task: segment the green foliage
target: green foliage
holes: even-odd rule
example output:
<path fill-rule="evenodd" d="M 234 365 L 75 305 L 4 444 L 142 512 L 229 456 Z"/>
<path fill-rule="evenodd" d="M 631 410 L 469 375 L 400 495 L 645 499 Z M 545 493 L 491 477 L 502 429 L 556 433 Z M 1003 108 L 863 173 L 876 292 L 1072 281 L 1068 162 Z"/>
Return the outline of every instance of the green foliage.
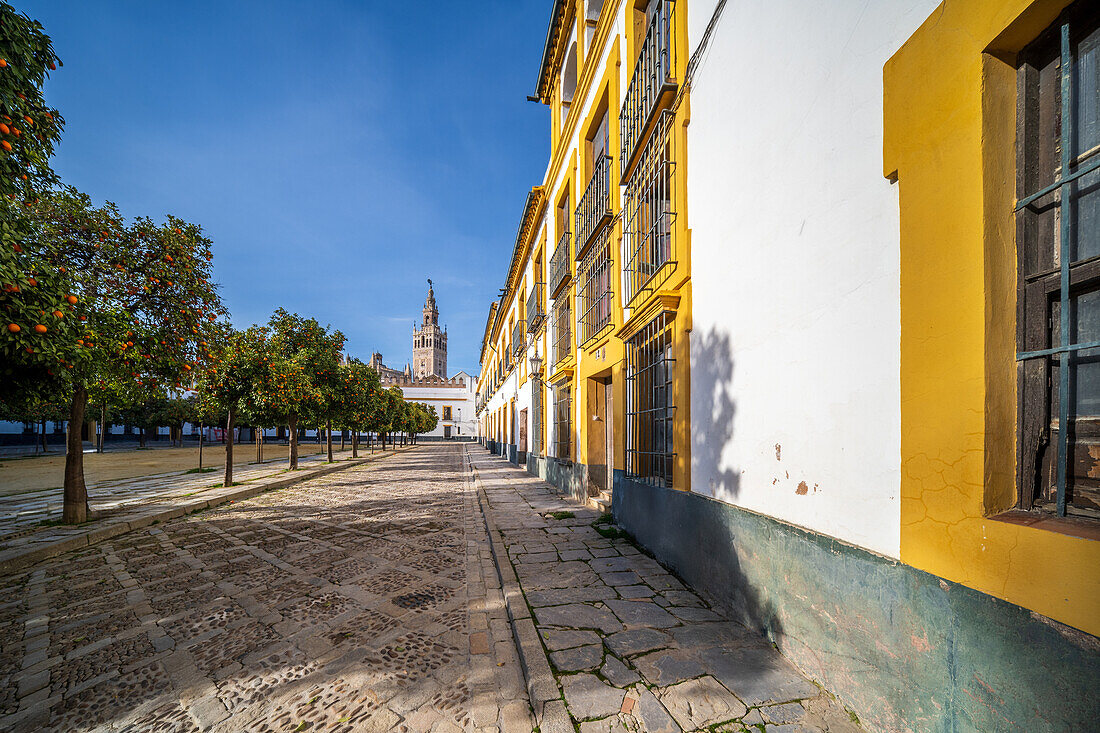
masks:
<path fill-rule="evenodd" d="M 279 369 L 265 403 L 265 410 L 280 409 L 289 421 L 303 419 L 316 423 L 324 421 L 335 408 L 339 390 L 339 370 L 345 338 L 340 331 L 330 332 L 313 318 L 307 319 L 279 307 L 269 321 L 273 364 Z M 283 394 L 281 398 L 276 397 L 280 390 Z"/>
<path fill-rule="evenodd" d="M 357 359 L 349 359 L 347 363 L 340 366 L 333 417 L 334 422 L 338 425 L 358 432 L 370 425 L 382 408 L 383 400 L 382 391 L 378 374 L 374 369 Z"/>
<path fill-rule="evenodd" d="M 60 388 L 70 394 L 77 388 L 88 390 L 92 404 L 134 402 L 191 383 L 194 366 L 207 355 L 207 343 L 216 342 L 222 327 L 217 324 L 224 311 L 211 277 L 211 244 L 199 227 L 170 216 L 162 225 L 140 218 L 127 225 L 113 203 L 95 208 L 88 197 L 70 188 L 45 194 L 36 204 L 21 212 L 19 252 L 3 250 L 0 267 L 0 400 L 12 392 L 19 394 Z"/>
<path fill-rule="evenodd" d="M 64 122 L 59 112 L 48 107 L 43 100 L 42 87 L 49 71 L 56 69 L 60 62 L 41 24 L 16 11 L 7 2 L 0 2 L 0 195 L 32 200 L 34 191 L 44 190 L 58 181 L 49 164 L 55 144 L 59 141 Z"/>

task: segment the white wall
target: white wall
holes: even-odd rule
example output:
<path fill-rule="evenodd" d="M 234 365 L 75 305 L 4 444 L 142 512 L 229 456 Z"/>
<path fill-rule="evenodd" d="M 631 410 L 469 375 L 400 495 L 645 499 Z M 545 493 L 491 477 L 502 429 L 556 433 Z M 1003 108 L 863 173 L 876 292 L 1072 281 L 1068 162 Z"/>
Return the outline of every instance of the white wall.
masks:
<path fill-rule="evenodd" d="M 826 5 L 808 0 L 728 2 L 693 84 L 688 139 L 688 222 L 692 232 L 693 331 L 691 336 L 692 490 L 896 557 L 899 551 L 900 415 L 899 221 L 897 191 L 882 175 L 882 65 L 938 4 L 933 0 L 832 0 Z M 694 0 L 689 3 L 690 48 L 695 49 L 716 3 Z"/>
<path fill-rule="evenodd" d="M 479 426 L 475 414 L 476 378 L 465 375 L 465 387 L 423 386 L 399 385 L 407 402 L 423 402 L 434 407 L 439 420 L 435 429 L 425 435 L 432 437 L 443 437 L 445 425 L 452 425 L 452 437 L 458 439 L 473 439 L 479 436 Z M 443 418 L 443 406 L 451 406 L 453 419 L 445 422 Z"/>

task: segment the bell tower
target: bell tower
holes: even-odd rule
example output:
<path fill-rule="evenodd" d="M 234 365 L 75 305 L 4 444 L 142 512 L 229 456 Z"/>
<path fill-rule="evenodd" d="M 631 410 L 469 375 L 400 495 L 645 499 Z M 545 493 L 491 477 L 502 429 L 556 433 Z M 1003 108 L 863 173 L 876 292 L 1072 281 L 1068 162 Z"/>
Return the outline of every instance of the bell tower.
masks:
<path fill-rule="evenodd" d="M 447 333 L 438 326 L 439 316 L 431 280 L 428 279 L 429 289 L 423 312 L 423 318 L 419 327 L 414 327 L 413 338 L 413 374 L 416 379 L 423 379 L 429 376 L 435 376 L 447 380 Z"/>

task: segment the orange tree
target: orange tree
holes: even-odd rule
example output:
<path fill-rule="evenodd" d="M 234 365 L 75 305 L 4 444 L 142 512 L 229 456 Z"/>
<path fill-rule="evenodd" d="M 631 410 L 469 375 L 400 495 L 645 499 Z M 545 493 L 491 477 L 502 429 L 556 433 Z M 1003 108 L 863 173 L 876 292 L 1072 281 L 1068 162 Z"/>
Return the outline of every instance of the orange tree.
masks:
<path fill-rule="evenodd" d="M 226 432 L 226 459 L 223 485 L 227 487 L 233 484 L 234 431 L 238 419 L 244 414 L 253 420 L 253 415 L 261 412 L 277 379 L 278 368 L 273 364 L 270 336 L 266 328 L 254 326 L 244 331 L 230 331 L 220 339 L 203 365 L 195 386 L 199 396 L 198 413 L 204 415 L 224 415 Z"/>
<path fill-rule="evenodd" d="M 382 447 L 384 451 L 387 436 L 393 444 L 392 433 L 401 430 L 401 424 L 404 414 L 404 399 L 403 392 L 396 384 L 384 391 L 384 399 L 382 405 L 379 431 L 382 438 Z"/>
<path fill-rule="evenodd" d="M 378 374 L 374 369 L 357 359 L 351 358 L 339 368 L 338 389 L 334 419 L 340 426 L 350 429 L 352 433 L 352 458 L 358 458 L 358 438 L 360 431 L 368 427 L 382 406 L 383 397 Z"/>
<path fill-rule="evenodd" d="M 60 63 L 41 24 L 17 12 L 7 2 L 0 2 L 0 195 L 32 199 L 32 191 L 45 189 L 55 184 L 58 179 L 48 164 L 55 144 L 59 141 L 64 121 L 58 111 L 47 106 L 43 100 L 42 87 L 49 71 L 55 70 Z"/>
<path fill-rule="evenodd" d="M 279 307 L 268 321 L 272 336 L 272 350 L 277 363 L 285 363 L 288 390 L 286 406 L 280 407 L 276 401 L 268 401 L 269 408 L 278 408 L 285 416 L 289 431 L 289 466 L 292 471 L 298 468 L 298 424 L 303 418 L 317 422 L 325 421 L 329 428 L 328 454 L 331 461 L 331 419 L 337 405 L 340 363 L 345 338 L 340 331 L 330 331 L 313 319 L 307 319 Z M 301 386 L 295 380 L 305 380 Z"/>
<path fill-rule="evenodd" d="M 211 278 L 211 244 L 198 226 L 170 216 L 162 225 L 140 218 L 127 225 L 112 203 L 95 209 L 87 196 L 71 188 L 46 193 L 24 207 L 28 223 L 9 267 L 0 270 L 0 348 L 0 397 L 57 389 L 65 393 L 70 424 L 64 483 L 64 522 L 77 523 L 87 520 L 87 494 L 84 479 L 81 431 L 90 394 L 102 390 L 164 391 L 191 383 L 196 365 L 205 358 L 218 330 L 217 321 L 224 311 Z"/>
<path fill-rule="evenodd" d="M 409 421 L 410 431 L 414 438 L 418 435 L 430 432 L 435 429 L 438 423 L 438 417 L 434 407 L 425 403 L 411 403 L 411 413 Z"/>

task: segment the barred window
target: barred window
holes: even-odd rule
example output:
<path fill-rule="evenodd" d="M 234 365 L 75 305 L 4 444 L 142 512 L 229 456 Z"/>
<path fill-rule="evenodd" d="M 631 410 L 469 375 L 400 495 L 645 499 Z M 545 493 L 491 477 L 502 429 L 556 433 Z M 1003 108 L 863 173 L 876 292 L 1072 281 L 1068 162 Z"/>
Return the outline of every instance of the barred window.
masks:
<path fill-rule="evenodd" d="M 570 294 L 568 291 L 558 296 L 553 305 L 553 328 L 554 332 L 553 351 L 553 357 L 552 361 L 555 365 L 563 361 L 570 356 L 572 339 L 571 322 Z"/>
<path fill-rule="evenodd" d="M 554 386 L 554 415 L 556 454 L 557 458 L 571 459 L 571 443 L 572 429 L 571 410 L 572 404 L 571 389 L 566 383 Z"/>
<path fill-rule="evenodd" d="M 1017 204 L 1019 417 L 1018 476 L 1020 508 L 1100 517 L 1100 441 L 1100 5 L 1078 0 L 1020 56 L 1017 75 L 1017 189 L 1022 196 Z"/>
<path fill-rule="evenodd" d="M 625 269 L 626 302 L 630 303 L 640 293 L 648 289 L 651 283 L 666 266 L 673 263 L 672 222 L 674 218 L 671 203 L 673 166 L 669 146 L 669 135 L 673 113 L 665 110 L 661 116 L 624 191 L 624 210 L 623 251 L 626 258 Z"/>
<path fill-rule="evenodd" d="M 610 237 L 611 227 L 603 227 L 595 242 L 585 255 L 578 272 L 579 295 L 579 329 L 580 341 L 582 345 L 598 337 L 611 323 L 613 297 L 612 288 L 612 271 Z"/>
<path fill-rule="evenodd" d="M 536 374 L 533 379 L 532 400 L 532 453 L 541 454 L 543 441 L 542 439 L 543 425 L 543 386 Z"/>
<path fill-rule="evenodd" d="M 657 486 L 672 487 L 674 458 L 673 441 L 673 414 L 671 373 L 674 362 L 672 355 L 672 326 L 674 314 L 666 311 L 648 324 L 627 343 L 625 387 L 626 385 L 626 475 L 635 480 Z"/>

